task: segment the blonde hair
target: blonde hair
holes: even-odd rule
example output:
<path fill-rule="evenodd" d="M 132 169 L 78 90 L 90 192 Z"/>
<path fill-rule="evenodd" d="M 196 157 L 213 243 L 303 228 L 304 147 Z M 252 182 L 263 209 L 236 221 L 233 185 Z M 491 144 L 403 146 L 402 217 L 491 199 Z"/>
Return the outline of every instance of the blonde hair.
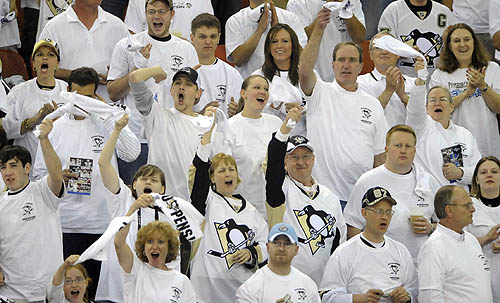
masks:
<path fill-rule="evenodd" d="M 146 241 L 151 238 L 152 234 L 158 231 L 166 241 L 168 245 L 168 250 L 166 258 L 165 263 L 168 263 L 176 259 L 178 252 L 180 243 L 179 238 L 179 234 L 171 225 L 166 222 L 162 221 L 154 221 L 144 226 L 138 231 L 137 238 L 135 245 L 136 254 L 138 258 L 145 262 L 149 261 L 145 253 L 144 248 Z"/>

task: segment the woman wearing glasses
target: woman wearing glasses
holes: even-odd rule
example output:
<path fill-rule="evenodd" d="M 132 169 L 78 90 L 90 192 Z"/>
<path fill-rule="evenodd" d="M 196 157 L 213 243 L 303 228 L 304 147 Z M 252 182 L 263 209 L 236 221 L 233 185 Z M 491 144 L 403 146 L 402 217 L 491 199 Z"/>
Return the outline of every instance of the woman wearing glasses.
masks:
<path fill-rule="evenodd" d="M 91 280 L 85 268 L 80 264 L 73 265 L 78 259 L 80 255 L 70 255 L 64 262 L 55 273 L 47 291 L 47 299 L 49 303 L 89 303 L 88 299 L 87 288 Z"/>
<path fill-rule="evenodd" d="M 500 302 L 500 290 L 497 288 L 500 281 L 500 231 L 499 233 L 500 223 L 500 160 L 492 155 L 488 157 L 483 157 L 477 164 L 473 174 L 471 194 L 473 203 L 475 210 L 473 214 L 473 223 L 468 226 L 468 230 L 477 237 L 482 247 L 484 254 L 488 260 L 491 271 L 491 281 L 493 297 L 493 302 Z"/>

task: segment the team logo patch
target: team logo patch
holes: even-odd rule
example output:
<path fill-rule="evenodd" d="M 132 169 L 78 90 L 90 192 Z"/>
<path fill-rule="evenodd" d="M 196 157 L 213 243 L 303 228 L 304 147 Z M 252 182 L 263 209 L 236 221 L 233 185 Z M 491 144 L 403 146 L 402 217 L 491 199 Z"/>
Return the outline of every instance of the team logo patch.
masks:
<path fill-rule="evenodd" d="M 372 124 L 373 122 L 371 121 L 372 115 L 372 110 L 368 108 L 364 107 L 362 107 L 360 108 L 361 112 L 361 122 L 368 124 Z"/>
<path fill-rule="evenodd" d="M 171 297 L 169 302 L 173 303 L 177 303 L 181 296 L 182 292 L 178 287 L 172 286 L 171 287 L 172 293 L 172 297 Z"/>
<path fill-rule="evenodd" d="M 226 97 L 226 85 L 222 84 L 216 86 L 217 90 L 217 95 L 216 100 L 220 102 L 224 102 Z"/>
<path fill-rule="evenodd" d="M 174 70 L 175 67 L 177 72 L 178 68 L 179 69 L 182 64 L 184 60 L 183 57 L 176 55 L 172 55 L 171 57 L 173 66 L 172 70 Z"/>
<path fill-rule="evenodd" d="M 219 240 L 222 250 L 221 252 L 212 250 L 210 250 L 206 253 L 212 256 L 225 259 L 228 270 L 229 268 L 230 270 L 235 263 L 231 260 L 230 256 L 239 250 L 251 246 L 251 245 L 255 237 L 255 232 L 246 225 L 240 225 L 235 222 L 233 218 L 231 218 L 221 223 L 214 222 L 215 227 Z"/>
<path fill-rule="evenodd" d="M 21 208 L 22 214 L 21 219 L 26 222 L 34 220 L 36 217 L 36 211 L 34 205 L 34 203 L 32 202 L 26 201 Z"/>
<path fill-rule="evenodd" d="M 101 152 L 105 141 L 104 142 L 104 137 L 100 135 L 96 135 L 91 137 L 92 145 L 92 151 L 96 153 L 100 153 Z"/>
<path fill-rule="evenodd" d="M 399 277 L 400 264 L 395 262 L 391 262 L 393 263 L 388 263 L 390 276 L 388 277 L 392 280 L 397 280 L 401 279 Z"/>
<path fill-rule="evenodd" d="M 297 296 L 298 302 L 306 302 L 307 296 L 307 292 L 305 288 L 297 288 L 293 290 L 296 292 Z"/>
<path fill-rule="evenodd" d="M 427 61 L 427 65 L 432 68 L 435 67 L 434 60 L 439 57 L 439 53 L 443 43 L 442 37 L 438 34 L 433 32 L 429 32 L 421 33 L 418 29 L 414 29 L 407 35 L 401 35 L 400 37 L 402 41 L 412 47 L 417 46 L 423 54 Z M 401 61 L 401 66 L 414 67 L 416 59 L 412 59 L 412 62 L 406 61 Z"/>
<path fill-rule="evenodd" d="M 305 239 L 300 237 L 298 238 L 299 242 L 308 245 L 313 256 L 320 248 L 324 248 L 326 239 L 334 236 L 334 226 L 337 220 L 331 215 L 322 210 L 315 210 L 313 206 L 307 205 L 301 210 L 293 210 L 293 211 L 304 234 L 307 238 Z"/>
<path fill-rule="evenodd" d="M 482 261 L 483 269 L 486 271 L 490 271 L 491 269 L 489 265 L 489 262 L 486 256 L 482 254 L 479 254 L 478 257 L 480 260 L 481 263 Z"/>

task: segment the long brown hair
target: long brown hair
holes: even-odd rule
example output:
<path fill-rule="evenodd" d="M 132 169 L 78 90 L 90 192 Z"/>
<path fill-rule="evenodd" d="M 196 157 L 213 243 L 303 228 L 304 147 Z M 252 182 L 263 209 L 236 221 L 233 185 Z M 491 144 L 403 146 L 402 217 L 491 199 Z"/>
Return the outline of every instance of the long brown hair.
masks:
<path fill-rule="evenodd" d="M 81 264 L 75 264 L 68 267 L 65 272 L 65 276 L 68 271 L 72 269 L 75 269 L 81 272 L 87 282 L 87 287 L 84 294 L 83 299 L 84 302 L 89 302 L 88 297 L 88 288 L 89 286 L 92 282 L 92 280 L 89 275 L 85 267 Z"/>
<path fill-rule="evenodd" d="M 442 50 L 441 49 L 440 59 L 437 65 L 438 69 L 446 72 L 451 73 L 455 71 L 460 67 L 458 61 L 452 51 L 450 45 L 451 40 L 451 36 L 454 31 L 458 29 L 464 29 L 470 32 L 473 39 L 474 47 L 472 55 L 470 67 L 472 67 L 478 70 L 482 69 L 483 67 L 487 67 L 488 63 L 491 59 L 491 57 L 474 32 L 471 27 L 466 24 L 462 23 L 457 23 L 447 27 L 443 34 L 444 38 L 444 42 Z"/>
<path fill-rule="evenodd" d="M 262 66 L 262 70 L 265 77 L 271 82 L 274 75 L 279 75 L 279 70 L 272 56 L 271 51 L 271 45 L 272 41 L 276 36 L 279 31 L 284 30 L 288 32 L 291 38 L 292 47 L 292 51 L 290 59 L 290 66 L 288 72 L 288 77 L 291 83 L 296 86 L 299 81 L 298 70 L 298 66 L 300 54 L 300 50 L 301 50 L 297 35 L 294 31 L 288 24 L 278 23 L 271 27 L 266 37 L 264 48 L 265 60 Z"/>
<path fill-rule="evenodd" d="M 251 81 L 255 78 L 261 78 L 265 80 L 268 84 L 269 86 L 269 81 L 266 77 L 259 75 L 249 75 L 243 82 L 241 88 L 241 90 L 246 90 L 250 84 Z M 238 103 L 238 107 L 236 113 L 238 113 L 242 111 L 244 107 L 244 100 L 241 94 Z"/>
<path fill-rule="evenodd" d="M 478 161 L 473 174 L 472 178 L 472 182 L 471 186 L 470 195 L 479 199 L 481 198 L 481 191 L 480 186 L 477 182 L 477 176 L 481 165 L 486 162 L 489 161 L 495 162 L 498 166 L 500 169 L 500 160 L 494 156 L 486 156 L 488 157 L 483 157 Z"/>

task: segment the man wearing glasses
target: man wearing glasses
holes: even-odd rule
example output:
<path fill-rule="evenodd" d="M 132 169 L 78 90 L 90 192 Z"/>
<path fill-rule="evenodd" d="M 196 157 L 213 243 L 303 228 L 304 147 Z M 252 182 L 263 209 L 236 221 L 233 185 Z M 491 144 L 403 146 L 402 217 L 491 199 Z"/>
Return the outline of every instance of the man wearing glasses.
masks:
<path fill-rule="evenodd" d="M 259 302 L 274 303 L 289 303 L 293 302 L 316 303 L 320 302 L 317 286 L 312 279 L 291 265 L 293 258 L 297 255 L 299 248 L 297 235 L 291 225 L 284 223 L 278 223 L 271 228 L 268 237 L 267 249 L 269 256 L 267 265 L 259 270 L 254 274 L 243 284 L 239 288 L 236 295 L 236 303 L 255 303 Z"/>
<path fill-rule="evenodd" d="M 399 303 L 416 302 L 417 296 L 417 276 L 412 258 L 407 248 L 402 244 L 390 238 L 385 235 L 394 213 L 392 207 L 397 204 L 388 191 L 381 187 L 373 187 L 368 190 L 362 200 L 362 215 L 367 223 L 363 232 L 355 236 L 337 248 L 328 262 L 320 287 L 320 294 L 324 303 L 350 302 L 388 302 Z"/>
<path fill-rule="evenodd" d="M 418 258 L 419 276 L 419 301 L 428 303 L 439 302 L 492 302 L 492 296 L 490 280 L 490 267 L 478 241 L 473 235 L 463 229 L 472 222 L 472 218 L 475 211 L 471 198 L 464 188 L 452 185 L 447 185 L 440 188 L 435 197 L 434 202 L 436 215 L 440 220 L 435 231 L 421 248 Z"/>

